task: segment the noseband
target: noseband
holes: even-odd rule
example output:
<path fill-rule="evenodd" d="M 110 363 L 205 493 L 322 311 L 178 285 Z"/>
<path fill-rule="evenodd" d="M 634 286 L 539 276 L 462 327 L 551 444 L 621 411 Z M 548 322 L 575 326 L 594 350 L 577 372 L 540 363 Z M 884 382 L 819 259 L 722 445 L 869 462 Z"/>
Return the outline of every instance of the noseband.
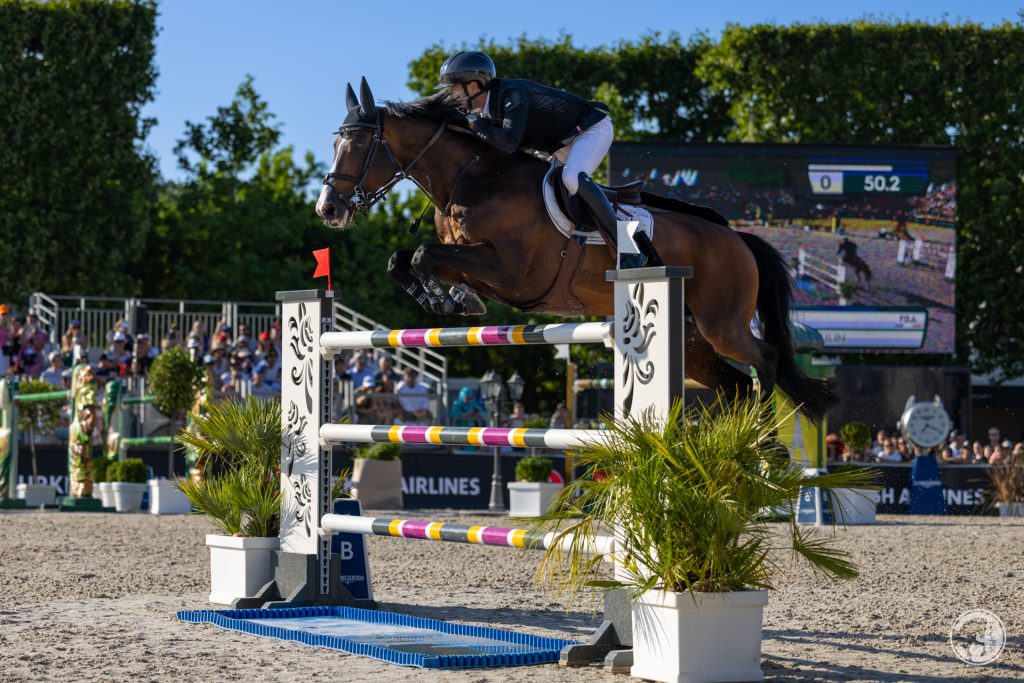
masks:
<path fill-rule="evenodd" d="M 373 129 L 371 148 L 364 158 L 359 176 L 328 171 L 322 183 L 330 187 L 351 212 L 358 211 L 366 214 L 371 207 L 384 197 L 393 186 L 400 181 L 407 178 L 417 162 L 440 137 L 447 124 L 442 120 L 437 130 L 421 150 L 404 169 L 396 158 L 383 134 L 382 121 L 378 110 L 375 124 L 359 122 L 342 125 L 338 130 L 337 134 L 356 129 Z M 370 170 L 379 147 L 384 149 L 393 167 L 397 169 L 393 177 L 384 185 L 375 191 L 368 194 L 362 185 Z M 336 179 L 354 183 L 351 197 L 346 197 L 335 188 L 333 183 Z"/>

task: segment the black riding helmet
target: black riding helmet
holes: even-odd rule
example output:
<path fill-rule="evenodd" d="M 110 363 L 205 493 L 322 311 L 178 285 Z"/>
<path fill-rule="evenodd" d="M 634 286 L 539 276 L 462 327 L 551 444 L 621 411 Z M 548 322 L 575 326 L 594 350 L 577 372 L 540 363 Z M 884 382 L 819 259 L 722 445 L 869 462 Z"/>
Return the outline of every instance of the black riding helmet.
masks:
<path fill-rule="evenodd" d="M 479 51 L 461 51 L 450 56 L 442 65 L 440 71 L 440 83 L 447 85 L 477 81 L 482 86 L 486 86 L 489 81 L 496 77 L 496 69 L 494 63 L 488 55 Z"/>

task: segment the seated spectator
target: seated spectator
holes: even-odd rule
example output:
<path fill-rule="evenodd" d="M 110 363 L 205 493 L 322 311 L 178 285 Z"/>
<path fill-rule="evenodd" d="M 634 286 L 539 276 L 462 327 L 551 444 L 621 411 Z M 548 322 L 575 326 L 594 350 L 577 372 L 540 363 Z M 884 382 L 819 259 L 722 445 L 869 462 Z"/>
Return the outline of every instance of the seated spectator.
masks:
<path fill-rule="evenodd" d="M 507 426 L 511 428 L 523 428 L 527 419 L 529 419 L 529 416 L 525 414 L 524 406 L 519 402 L 515 402 L 512 411 L 507 420 Z"/>
<path fill-rule="evenodd" d="M 199 363 L 204 355 L 202 341 L 199 337 L 189 336 L 187 343 L 187 349 L 190 359 L 194 362 Z"/>
<path fill-rule="evenodd" d="M 1011 454 L 1011 463 L 1018 465 L 1024 465 L 1024 442 L 1018 442 L 1013 448 Z"/>
<path fill-rule="evenodd" d="M 249 335 L 249 325 L 242 323 L 239 324 L 238 333 L 235 342 L 236 347 L 243 344 L 251 351 L 255 352 L 257 347 L 256 341 Z"/>
<path fill-rule="evenodd" d="M 366 354 L 360 352 L 355 355 L 352 362 L 347 371 L 347 375 L 351 380 L 354 388 L 362 387 L 365 378 L 369 377 L 372 381 L 376 373 L 367 365 L 367 358 Z"/>
<path fill-rule="evenodd" d="M 253 367 L 253 356 L 251 351 L 243 345 L 236 349 L 232 355 L 232 357 L 238 361 L 238 366 L 244 377 L 248 379 L 251 378 Z"/>
<path fill-rule="evenodd" d="M 177 324 L 172 323 L 167 331 L 161 340 L 160 349 L 161 353 L 166 351 L 170 348 L 182 345 L 178 334 Z"/>
<path fill-rule="evenodd" d="M 429 388 L 418 381 L 418 372 L 411 368 L 406 368 L 403 372 L 403 379 L 397 386 L 395 390 L 405 414 L 403 418 L 407 423 L 411 421 L 418 421 L 422 422 L 431 420 L 432 416 L 430 406 Z"/>
<path fill-rule="evenodd" d="M 246 381 L 241 372 L 237 368 L 233 367 L 222 385 L 221 390 L 222 394 L 240 394 L 242 390 L 243 385 Z"/>
<path fill-rule="evenodd" d="M 379 359 L 380 369 L 373 377 L 375 385 L 384 387 L 384 391 L 393 393 L 397 384 L 401 381 L 401 377 L 394 369 L 394 362 L 391 354 L 385 354 Z"/>
<path fill-rule="evenodd" d="M 826 459 L 829 461 L 848 461 L 854 457 L 839 440 L 838 436 L 834 433 L 830 433 L 826 435 L 825 443 L 826 445 Z"/>
<path fill-rule="evenodd" d="M 949 440 L 950 441 L 949 446 L 952 452 L 953 457 L 960 460 L 964 460 L 964 454 L 966 437 L 963 431 L 956 429 L 951 432 Z"/>
<path fill-rule="evenodd" d="M 206 385 L 213 388 L 214 391 L 220 391 L 223 384 L 221 373 L 216 372 L 215 365 L 215 360 L 213 354 L 206 354 L 203 358 L 203 365 L 206 376 Z"/>
<path fill-rule="evenodd" d="M 136 376 L 146 376 L 150 367 L 158 354 L 157 350 L 151 346 L 151 340 L 149 334 L 145 333 L 140 333 L 137 337 L 135 350 L 133 356 L 132 374 Z"/>
<path fill-rule="evenodd" d="M 993 447 L 1001 443 L 1001 433 L 999 427 L 990 427 L 988 431 L 989 446 Z"/>
<path fill-rule="evenodd" d="M 127 374 L 127 369 L 130 364 L 132 356 L 131 352 L 127 347 L 128 338 L 124 333 L 119 331 L 113 335 L 113 340 L 111 346 L 110 356 L 118 367 L 126 367 L 125 372 L 120 374 Z"/>
<path fill-rule="evenodd" d="M 199 344 L 197 348 L 199 349 L 196 359 L 197 361 L 208 352 L 210 347 L 209 338 L 206 332 L 205 324 L 200 320 L 195 320 L 192 325 L 189 335 L 189 339 L 194 339 L 198 340 Z"/>
<path fill-rule="evenodd" d="M 885 462 L 890 463 L 901 462 L 902 458 L 900 453 L 896 449 L 895 444 L 891 438 L 886 438 L 883 444 L 883 449 L 876 457 L 876 462 Z"/>
<path fill-rule="evenodd" d="M 266 381 L 276 386 L 280 387 L 280 374 L 281 368 L 279 360 L 279 353 L 276 347 L 271 345 L 264 354 L 263 361 L 267 366 Z"/>
<path fill-rule="evenodd" d="M 264 331 L 259 333 L 258 338 L 257 347 L 254 354 L 261 360 L 265 359 L 267 354 L 270 349 L 276 349 L 270 338 L 270 332 Z"/>
<path fill-rule="evenodd" d="M 987 464 L 988 460 L 985 451 L 985 446 L 979 441 L 974 442 L 971 464 Z"/>
<path fill-rule="evenodd" d="M 212 371 L 220 378 L 230 372 L 230 361 L 227 355 L 225 344 L 219 342 L 214 345 L 210 355 L 213 361 Z"/>
<path fill-rule="evenodd" d="M 898 436 L 896 442 L 896 448 L 903 462 L 908 462 L 913 460 L 914 456 L 909 444 L 903 436 Z"/>
<path fill-rule="evenodd" d="M 475 391 L 469 387 L 463 387 L 460 391 L 457 399 L 450 409 L 450 415 L 452 426 L 486 426 L 486 421 L 488 414 L 486 409 L 477 399 Z"/>
<path fill-rule="evenodd" d="M 949 446 L 940 446 L 938 450 L 938 460 L 940 464 L 959 464 L 962 462 L 959 457 L 955 456 L 951 447 Z"/>
<path fill-rule="evenodd" d="M 74 353 L 74 346 L 81 343 L 79 340 L 84 336 L 81 329 L 81 322 L 77 318 L 70 321 L 69 326 L 62 337 L 61 342 L 61 350 L 65 358 L 65 364 L 68 364 L 68 355 Z"/>
<path fill-rule="evenodd" d="M 63 377 L 64 367 L 63 358 L 60 352 L 56 351 L 52 351 L 48 356 L 50 366 L 40 374 L 40 379 L 50 384 L 58 389 L 63 388 Z"/>
<path fill-rule="evenodd" d="M 113 360 L 105 352 L 99 356 L 98 366 L 94 373 L 97 381 L 101 385 L 116 377 L 118 373 L 118 369 Z"/>
<path fill-rule="evenodd" d="M 996 466 L 1007 465 L 1010 461 L 1009 455 L 1010 451 L 1006 448 L 1006 444 L 1012 442 L 1008 442 L 999 443 L 992 447 L 992 453 L 988 459 L 989 465 Z"/>
<path fill-rule="evenodd" d="M 879 455 L 883 452 L 885 441 L 889 438 L 885 430 L 878 430 L 874 441 L 871 447 L 871 451 L 877 461 Z"/>
<path fill-rule="evenodd" d="M 559 402 L 556 406 L 555 410 L 551 416 L 549 423 L 550 428 L 555 429 L 563 429 L 567 428 L 568 416 L 568 411 L 564 402 Z"/>
<path fill-rule="evenodd" d="M 116 336 L 121 335 L 128 353 L 133 352 L 133 340 L 129 330 L 130 329 L 126 320 L 119 320 L 115 325 L 112 331 L 108 336 L 108 340 L 111 344 L 111 350 L 113 347 L 113 341 L 118 337 Z"/>
<path fill-rule="evenodd" d="M 251 390 L 252 395 L 261 398 L 268 398 L 277 396 L 280 393 L 278 388 L 267 383 L 265 379 L 266 371 L 266 367 L 262 362 L 253 368 Z"/>
<path fill-rule="evenodd" d="M 32 343 L 24 346 L 17 360 L 17 370 L 18 374 L 25 375 L 29 377 L 38 378 L 43 368 L 43 358 Z"/>

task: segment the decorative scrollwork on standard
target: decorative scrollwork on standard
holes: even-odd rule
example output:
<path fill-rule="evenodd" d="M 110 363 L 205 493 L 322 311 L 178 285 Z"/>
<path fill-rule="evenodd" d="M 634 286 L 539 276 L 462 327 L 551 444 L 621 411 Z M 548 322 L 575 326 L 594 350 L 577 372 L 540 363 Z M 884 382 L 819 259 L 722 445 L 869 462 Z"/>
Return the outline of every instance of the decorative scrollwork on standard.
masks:
<path fill-rule="evenodd" d="M 313 348 L 313 324 L 305 303 L 300 303 L 298 307 L 298 317 L 289 317 L 288 322 L 289 345 L 296 358 L 296 364 L 291 370 L 290 374 L 292 383 L 303 388 L 306 403 L 307 411 L 312 413 L 314 394 L 313 388 L 314 372 L 314 364 L 317 350 Z"/>
<path fill-rule="evenodd" d="M 304 432 L 308 424 L 308 416 L 301 413 L 294 401 L 289 401 L 286 424 L 286 428 L 282 436 L 282 444 L 285 454 L 285 463 L 284 474 L 295 503 L 293 513 L 295 522 L 304 526 L 307 538 L 313 536 L 310 521 L 314 513 L 312 488 L 305 474 L 293 474 L 296 462 L 300 461 L 307 455 L 307 445 Z"/>
<path fill-rule="evenodd" d="M 627 413 L 631 412 L 636 384 L 648 385 L 654 378 L 654 362 L 645 356 L 656 334 L 656 320 L 661 306 L 656 299 L 645 300 L 646 292 L 643 282 L 630 287 L 629 298 L 626 303 L 626 309 L 620 323 L 621 327 L 620 346 L 618 350 L 623 360 L 621 381 L 624 391 L 622 408 Z"/>

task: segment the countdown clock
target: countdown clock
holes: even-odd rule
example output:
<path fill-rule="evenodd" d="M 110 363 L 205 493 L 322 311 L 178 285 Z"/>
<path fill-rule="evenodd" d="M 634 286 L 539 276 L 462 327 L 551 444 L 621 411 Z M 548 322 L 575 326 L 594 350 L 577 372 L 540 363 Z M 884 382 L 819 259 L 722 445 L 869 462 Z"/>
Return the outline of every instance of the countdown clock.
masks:
<path fill-rule="evenodd" d="M 943 443 L 951 430 L 952 422 L 944 407 L 940 397 L 937 394 L 932 402 L 916 402 L 913 395 L 908 398 L 906 406 L 898 424 L 900 430 L 908 441 L 924 449 L 931 449 Z"/>

